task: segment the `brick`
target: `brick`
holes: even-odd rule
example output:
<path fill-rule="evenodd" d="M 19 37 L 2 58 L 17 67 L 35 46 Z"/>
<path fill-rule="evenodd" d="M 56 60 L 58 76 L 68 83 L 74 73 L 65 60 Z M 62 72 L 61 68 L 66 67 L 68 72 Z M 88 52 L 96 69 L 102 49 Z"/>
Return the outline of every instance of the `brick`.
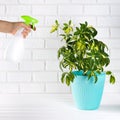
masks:
<path fill-rule="evenodd" d="M 40 27 L 42 28 L 37 28 L 37 31 L 33 33 L 32 37 L 35 38 L 55 38 L 57 35 L 57 33 L 51 33 L 53 34 L 50 33 L 51 27 Z"/>
<path fill-rule="evenodd" d="M 118 5 L 112 5 L 111 8 L 111 15 L 120 15 L 120 13 L 117 11 L 120 11 L 120 6 Z"/>
<path fill-rule="evenodd" d="M 107 3 L 105 4 L 112 3 L 110 4 L 120 3 L 120 0 L 97 0 L 98 3 Z"/>
<path fill-rule="evenodd" d="M 17 4 L 18 2 L 18 0 L 0 0 L 0 4 L 9 4 L 7 5 L 12 4 Z"/>
<path fill-rule="evenodd" d="M 0 71 L 17 71 L 18 69 L 18 65 L 12 62 L 6 61 L 0 61 Z"/>
<path fill-rule="evenodd" d="M 109 6 L 107 5 L 86 5 L 84 8 L 84 14 L 87 15 L 109 15 Z"/>
<path fill-rule="evenodd" d="M 36 83 L 26 83 L 28 84 L 23 83 L 25 84 L 20 84 L 20 93 L 32 93 L 30 94 L 35 93 L 43 93 L 44 91 L 44 84 L 40 83 L 42 84 Z"/>
<path fill-rule="evenodd" d="M 18 84 L 5 83 L 1 83 L 0 86 L 0 93 L 5 94 L 10 94 L 13 93 L 11 94 L 16 93 L 18 94 L 19 92 L 19 88 Z"/>
<path fill-rule="evenodd" d="M 4 72 L 0 72 L 0 84 L 2 82 L 6 82 L 6 73 Z"/>
<path fill-rule="evenodd" d="M 75 17 L 77 16 L 73 17 L 71 17 L 71 21 L 72 20 L 74 25 L 77 26 L 79 26 L 79 23 L 85 23 L 85 21 L 87 21 L 89 25 L 95 26 L 96 24 L 96 17 L 92 17 L 88 16 L 85 17 L 81 16 L 77 17 L 79 16 Z"/>
<path fill-rule="evenodd" d="M 31 73 L 27 72 L 8 72 L 7 77 L 7 81 L 10 82 L 14 82 L 18 83 L 19 82 L 24 82 L 22 83 L 26 82 L 30 82 L 31 80 Z"/>
<path fill-rule="evenodd" d="M 45 42 L 45 47 L 49 49 L 50 48 L 51 48 L 54 49 L 52 48 L 58 49 L 65 44 L 63 43 L 65 42 L 60 41 L 62 40 L 58 38 L 54 39 L 46 39 Z"/>
<path fill-rule="evenodd" d="M 36 15 L 32 16 L 38 20 L 38 23 L 34 26 L 36 26 L 36 30 L 35 33 L 39 27 L 43 27 L 45 23 L 45 16 Z M 34 32 L 35 31 L 31 32 L 34 33 Z"/>
<path fill-rule="evenodd" d="M 66 16 L 72 15 L 70 16 L 75 15 L 82 15 L 83 13 L 83 6 L 79 5 L 67 5 L 67 9 L 66 10 L 66 5 L 59 5 L 58 12 L 59 15 L 68 15 Z"/>
<path fill-rule="evenodd" d="M 25 62 L 26 61 L 20 63 L 20 70 L 23 71 L 39 71 L 44 70 L 44 62 L 42 61 L 27 61 Z"/>
<path fill-rule="evenodd" d="M 57 6 L 51 5 L 41 5 L 37 6 L 39 5 L 34 6 L 36 5 L 32 6 L 32 14 L 35 15 L 57 15 Z"/>
<path fill-rule="evenodd" d="M 67 22 L 72 18 L 69 16 L 46 16 L 45 19 L 45 26 L 50 26 L 51 27 L 55 22 L 55 20 L 58 20 L 60 24 L 64 24 L 62 23 Z"/>
<path fill-rule="evenodd" d="M 109 40 L 110 44 L 110 48 L 113 49 L 119 49 L 120 47 L 120 42 L 119 38 L 117 39 L 113 39 L 115 38 Z"/>
<path fill-rule="evenodd" d="M 111 49 L 110 54 L 110 58 L 113 59 L 120 59 L 120 54 L 116 54 L 119 53 L 120 49 Z"/>
<path fill-rule="evenodd" d="M 70 0 L 45 0 L 45 3 L 48 4 L 60 4 L 63 3 L 61 4 L 70 3 Z"/>
<path fill-rule="evenodd" d="M 31 39 L 25 40 L 25 48 L 29 49 L 38 48 L 44 48 L 44 40 L 42 39 L 33 39 L 35 38 Z"/>
<path fill-rule="evenodd" d="M 14 22 L 18 22 L 20 16 L 4 16 L 0 18 L 2 19 L 1 20 L 9 21 Z"/>
<path fill-rule="evenodd" d="M 96 0 L 72 0 L 73 4 L 74 3 L 87 4 L 85 3 L 90 4 L 96 3 Z"/>
<path fill-rule="evenodd" d="M 57 61 L 46 61 L 46 70 L 49 71 L 59 71 L 60 70 L 59 67 L 59 62 Z"/>
<path fill-rule="evenodd" d="M 111 33 L 111 37 L 115 38 L 119 38 L 120 36 L 120 28 L 112 28 L 110 29 Z"/>
<path fill-rule="evenodd" d="M 16 16 L 20 15 L 18 16 L 25 15 L 30 15 L 31 13 L 31 7 L 30 6 L 16 5 L 17 6 L 12 5 L 8 6 L 7 4 L 6 9 L 6 15 L 9 16 L 13 16 L 18 15 Z"/>
<path fill-rule="evenodd" d="M 33 74 L 33 81 L 36 82 L 53 82 L 57 81 L 57 72 L 36 72 L 34 73 Z"/>
<path fill-rule="evenodd" d="M 4 50 L 2 49 L 0 49 L 0 60 L 3 60 L 4 58 Z"/>
<path fill-rule="evenodd" d="M 34 50 L 33 53 L 33 59 L 38 60 L 56 60 L 57 58 L 57 50 Z"/>
<path fill-rule="evenodd" d="M 5 6 L 1 5 L 0 6 L 0 16 L 4 16 L 5 14 Z"/>
<path fill-rule="evenodd" d="M 106 69 L 107 70 L 115 71 L 120 70 L 120 68 L 119 59 L 111 59 L 111 61 L 109 65 Z"/>
<path fill-rule="evenodd" d="M 69 87 L 66 85 L 64 85 L 60 83 L 47 83 L 46 86 L 46 92 L 49 93 L 70 93 L 70 87 Z"/>
<path fill-rule="evenodd" d="M 31 5 L 38 4 L 43 4 L 44 2 L 44 0 L 26 0 L 28 1 L 24 0 L 19 0 L 19 3 L 24 4 L 33 4 Z"/>
<path fill-rule="evenodd" d="M 116 17 L 112 16 L 114 17 L 98 17 L 97 20 L 97 25 L 99 26 L 106 27 L 110 26 L 108 27 L 116 27 L 120 26 L 119 21 L 120 21 L 120 17 Z"/>
<path fill-rule="evenodd" d="M 96 26 L 96 30 L 98 31 L 97 37 L 100 38 L 106 38 L 110 37 L 109 28 L 97 28 Z"/>

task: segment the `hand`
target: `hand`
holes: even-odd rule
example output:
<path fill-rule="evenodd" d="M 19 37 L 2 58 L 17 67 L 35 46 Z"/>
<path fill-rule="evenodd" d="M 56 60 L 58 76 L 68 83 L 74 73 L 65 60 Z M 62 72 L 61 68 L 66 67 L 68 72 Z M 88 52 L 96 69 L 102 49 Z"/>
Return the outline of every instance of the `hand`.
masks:
<path fill-rule="evenodd" d="M 12 35 L 16 34 L 16 33 L 19 29 L 24 28 L 22 32 L 23 38 L 26 38 L 30 32 L 31 30 L 31 26 L 29 26 L 25 24 L 22 22 L 12 22 L 11 25 L 12 23 L 11 30 L 11 34 L 14 34 Z"/>
<path fill-rule="evenodd" d="M 19 29 L 23 28 L 22 34 L 24 38 L 26 38 L 30 32 L 32 28 L 35 32 L 36 28 L 34 26 L 34 29 L 32 25 L 27 25 L 22 22 L 12 22 L 0 20 L 0 32 L 13 34 L 14 35 Z"/>

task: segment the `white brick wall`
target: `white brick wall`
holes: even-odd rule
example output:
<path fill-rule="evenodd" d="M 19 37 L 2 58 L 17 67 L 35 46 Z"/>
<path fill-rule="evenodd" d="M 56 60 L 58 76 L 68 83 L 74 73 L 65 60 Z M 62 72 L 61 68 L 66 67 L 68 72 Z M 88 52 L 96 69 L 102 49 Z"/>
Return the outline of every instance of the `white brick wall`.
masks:
<path fill-rule="evenodd" d="M 105 15 L 109 15 L 109 6 L 107 5 L 86 5 L 84 8 L 84 14 L 87 15 L 99 15 L 97 16 L 101 15 L 99 16 L 103 15 L 101 16 Z"/>
<path fill-rule="evenodd" d="M 58 10 L 58 15 L 66 15 L 64 16 L 69 15 L 71 15 L 69 16 L 74 15 L 82 15 L 83 13 L 83 6 L 81 5 L 76 5 L 78 4 L 74 5 L 67 5 L 67 8 L 66 5 L 59 5 Z"/>
<path fill-rule="evenodd" d="M 31 10 L 31 7 L 28 5 L 24 6 L 26 5 L 6 5 L 6 15 L 9 16 L 16 16 L 26 14 L 30 15 L 31 13 L 30 14 Z M 16 12 L 16 10 L 17 10 L 17 11 Z"/>
<path fill-rule="evenodd" d="M 36 6 L 32 6 L 32 14 L 35 15 L 44 15 L 42 16 L 49 15 L 57 15 L 57 11 L 55 10 L 57 10 L 57 6 L 55 5 L 34 5 Z"/>
<path fill-rule="evenodd" d="M 7 75 L 7 82 L 11 83 L 9 82 L 14 83 L 23 82 L 23 83 L 27 82 L 31 82 L 32 75 L 31 72 L 8 72 Z"/>
<path fill-rule="evenodd" d="M 0 5 L 0 16 L 4 16 L 5 12 L 5 6 L 4 5 Z"/>
<path fill-rule="evenodd" d="M 57 49 L 63 44 L 58 37 L 57 39 L 57 34 L 49 34 L 50 27 L 54 22 L 55 19 L 59 19 L 60 23 L 68 21 L 70 19 L 72 19 L 74 24 L 78 25 L 80 21 L 81 22 L 88 21 L 88 23 L 96 27 L 98 31 L 98 35 L 97 38 L 106 42 L 110 48 L 111 60 L 111 65 L 106 69 L 112 69 L 116 76 L 117 80 L 116 85 L 109 85 L 108 77 L 105 86 L 105 93 L 115 92 L 120 93 L 120 81 L 119 83 L 120 75 L 120 63 L 119 65 L 120 57 L 119 53 L 120 51 L 120 0 L 26 0 L 0 0 L 0 19 L 14 21 L 20 20 L 20 15 L 27 14 L 25 15 L 30 15 L 39 19 L 39 24 L 35 27 L 37 27 L 37 31 L 30 34 L 27 40 L 25 40 L 25 53 L 23 61 L 19 64 L 12 63 L 8 61 L 5 61 L 3 57 L 4 51 L 9 41 L 15 37 L 1 33 L 0 34 L 0 94 L 22 94 L 27 93 L 32 94 L 36 93 L 40 94 L 58 93 L 70 93 L 70 88 L 65 85 L 61 84 L 59 79 L 61 75 L 59 68 L 59 63 L 57 59 Z"/>

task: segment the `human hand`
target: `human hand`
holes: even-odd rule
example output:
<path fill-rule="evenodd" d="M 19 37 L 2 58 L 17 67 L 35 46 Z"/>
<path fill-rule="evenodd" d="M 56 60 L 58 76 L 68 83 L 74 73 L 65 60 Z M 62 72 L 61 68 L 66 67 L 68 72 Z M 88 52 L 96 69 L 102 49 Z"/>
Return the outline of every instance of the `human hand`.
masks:
<path fill-rule="evenodd" d="M 12 35 L 16 34 L 16 33 L 19 29 L 23 28 L 22 34 L 24 39 L 25 38 L 26 38 L 30 32 L 31 30 L 31 29 L 35 31 L 36 29 L 36 27 L 32 28 L 34 27 L 31 25 L 27 25 L 22 22 L 12 22 L 0 20 L 0 32 L 14 34 Z"/>
<path fill-rule="evenodd" d="M 31 30 L 31 26 L 29 24 L 29 26 L 25 24 L 22 22 L 13 22 L 11 23 L 12 25 L 11 30 L 11 34 L 14 34 L 12 35 L 16 34 L 16 33 L 19 29 L 23 28 L 23 31 L 22 32 L 23 38 L 26 38 L 30 32 Z"/>

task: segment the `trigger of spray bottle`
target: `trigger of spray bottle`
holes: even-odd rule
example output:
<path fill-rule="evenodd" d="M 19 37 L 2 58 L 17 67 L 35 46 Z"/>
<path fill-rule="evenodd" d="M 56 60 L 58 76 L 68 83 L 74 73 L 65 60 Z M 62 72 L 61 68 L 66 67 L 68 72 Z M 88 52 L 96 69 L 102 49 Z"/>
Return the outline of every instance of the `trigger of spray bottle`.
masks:
<path fill-rule="evenodd" d="M 25 21 L 23 22 L 27 25 L 30 25 L 33 30 L 35 30 L 35 24 L 39 23 L 38 22 L 38 20 L 30 16 L 27 16 L 25 15 L 20 17 Z"/>
<path fill-rule="evenodd" d="M 25 50 L 24 45 L 24 39 L 21 33 L 23 30 L 23 28 L 22 28 L 16 32 L 14 39 L 10 42 L 5 50 L 5 52 L 4 56 L 6 60 L 9 60 L 17 63 L 21 61 L 23 59 L 24 53 L 24 48 Z M 24 15 L 26 16 L 21 16 L 21 18 L 25 21 L 23 22 L 27 25 L 30 25 L 33 30 L 35 30 L 35 24 L 39 23 L 38 22 L 38 20 L 34 18 L 30 17 L 32 16 L 28 16 Z"/>

